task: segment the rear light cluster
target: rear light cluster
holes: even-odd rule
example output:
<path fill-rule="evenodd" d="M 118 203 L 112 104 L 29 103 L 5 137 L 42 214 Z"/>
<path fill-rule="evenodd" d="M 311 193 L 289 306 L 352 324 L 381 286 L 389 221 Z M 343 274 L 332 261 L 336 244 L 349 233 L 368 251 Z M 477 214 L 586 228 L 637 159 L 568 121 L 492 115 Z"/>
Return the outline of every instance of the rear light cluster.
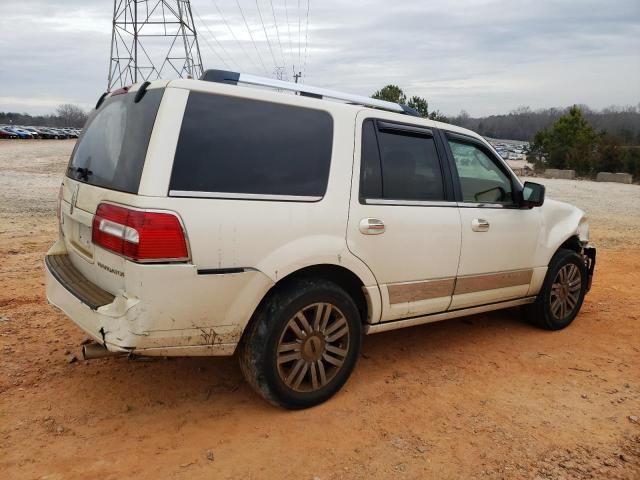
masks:
<path fill-rule="evenodd" d="M 168 212 L 153 212 L 130 209 L 110 204 L 100 203 L 93 220 L 92 239 L 94 244 L 120 255 L 137 262 L 168 261 L 183 261 L 188 260 L 189 256 L 185 234 L 178 216 Z"/>

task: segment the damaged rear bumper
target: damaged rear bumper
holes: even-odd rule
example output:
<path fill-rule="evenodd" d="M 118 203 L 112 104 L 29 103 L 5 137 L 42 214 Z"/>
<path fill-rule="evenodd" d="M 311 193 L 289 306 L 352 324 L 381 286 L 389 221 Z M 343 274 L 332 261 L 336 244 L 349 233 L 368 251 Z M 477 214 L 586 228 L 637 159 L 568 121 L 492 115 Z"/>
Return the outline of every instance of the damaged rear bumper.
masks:
<path fill-rule="evenodd" d="M 109 352 L 124 354 L 134 354 L 144 356 L 206 356 L 233 355 L 238 342 L 224 342 L 225 338 L 221 335 L 216 336 L 207 330 L 201 329 L 156 330 L 147 328 L 156 322 L 157 314 L 150 305 L 138 298 L 127 296 L 124 291 L 114 295 L 101 289 L 81 274 L 73 265 L 66 254 L 48 255 L 45 259 L 46 291 L 48 302 L 57 307 L 97 343 L 104 346 Z M 208 336 L 205 344 L 202 331 L 206 332 Z"/>

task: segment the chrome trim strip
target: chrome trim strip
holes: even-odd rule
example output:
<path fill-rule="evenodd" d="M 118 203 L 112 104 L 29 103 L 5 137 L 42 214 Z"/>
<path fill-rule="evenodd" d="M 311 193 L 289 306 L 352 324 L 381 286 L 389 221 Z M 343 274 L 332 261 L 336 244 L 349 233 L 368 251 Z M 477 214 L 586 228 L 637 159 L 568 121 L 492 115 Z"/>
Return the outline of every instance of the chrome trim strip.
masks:
<path fill-rule="evenodd" d="M 455 277 L 449 278 L 405 283 L 389 284 L 387 286 L 390 304 L 395 304 L 418 301 L 451 296 L 454 289 Z"/>
<path fill-rule="evenodd" d="M 459 202 L 457 204 L 459 208 L 485 208 L 502 209 L 507 208 L 504 204 L 486 203 Z"/>
<path fill-rule="evenodd" d="M 530 284 L 533 274 L 533 269 L 521 270 L 478 275 L 461 276 L 457 278 L 454 293 L 454 295 L 459 295 L 479 292 L 484 291 Z"/>
<path fill-rule="evenodd" d="M 320 200 L 324 197 L 318 196 L 305 196 L 283 195 L 259 194 L 238 193 L 216 192 L 186 191 L 176 190 L 169 190 L 169 196 L 176 197 L 203 198 L 233 199 L 248 200 L 260 200 L 283 201 L 310 202 L 315 202 Z"/>
<path fill-rule="evenodd" d="M 372 334 L 429 323 L 461 317 L 476 314 L 528 304 L 533 303 L 536 297 L 532 296 L 519 299 L 456 310 L 401 320 L 390 321 L 373 325 L 367 325 L 364 329 L 365 334 Z"/>
<path fill-rule="evenodd" d="M 404 200 L 380 199 L 365 199 L 364 202 L 368 205 L 383 205 L 406 206 L 419 206 L 442 207 L 456 207 L 459 205 L 455 202 L 439 201 L 426 201 Z"/>

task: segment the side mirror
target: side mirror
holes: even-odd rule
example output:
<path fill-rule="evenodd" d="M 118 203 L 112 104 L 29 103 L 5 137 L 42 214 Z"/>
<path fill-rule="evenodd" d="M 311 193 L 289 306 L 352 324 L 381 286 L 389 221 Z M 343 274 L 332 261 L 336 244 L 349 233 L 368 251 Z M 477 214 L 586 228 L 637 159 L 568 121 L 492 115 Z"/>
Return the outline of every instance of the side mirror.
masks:
<path fill-rule="evenodd" d="M 543 205 L 545 196 L 545 186 L 537 183 L 527 181 L 524 184 L 522 192 L 522 197 L 521 208 L 529 208 L 538 207 Z"/>

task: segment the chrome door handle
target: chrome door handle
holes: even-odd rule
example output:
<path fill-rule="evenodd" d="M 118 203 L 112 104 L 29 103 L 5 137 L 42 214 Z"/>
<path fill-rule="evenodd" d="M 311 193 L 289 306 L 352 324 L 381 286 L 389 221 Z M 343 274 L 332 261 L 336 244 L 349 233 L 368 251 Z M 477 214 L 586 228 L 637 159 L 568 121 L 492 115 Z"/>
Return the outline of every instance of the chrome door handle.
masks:
<path fill-rule="evenodd" d="M 471 223 L 472 229 L 473 231 L 478 232 L 485 232 L 489 230 L 490 226 L 489 222 L 487 220 L 483 219 L 474 219 Z"/>
<path fill-rule="evenodd" d="M 384 233 L 385 229 L 384 222 L 378 219 L 374 218 L 364 218 L 360 220 L 359 229 L 362 234 L 369 235 L 375 235 L 379 234 Z"/>

